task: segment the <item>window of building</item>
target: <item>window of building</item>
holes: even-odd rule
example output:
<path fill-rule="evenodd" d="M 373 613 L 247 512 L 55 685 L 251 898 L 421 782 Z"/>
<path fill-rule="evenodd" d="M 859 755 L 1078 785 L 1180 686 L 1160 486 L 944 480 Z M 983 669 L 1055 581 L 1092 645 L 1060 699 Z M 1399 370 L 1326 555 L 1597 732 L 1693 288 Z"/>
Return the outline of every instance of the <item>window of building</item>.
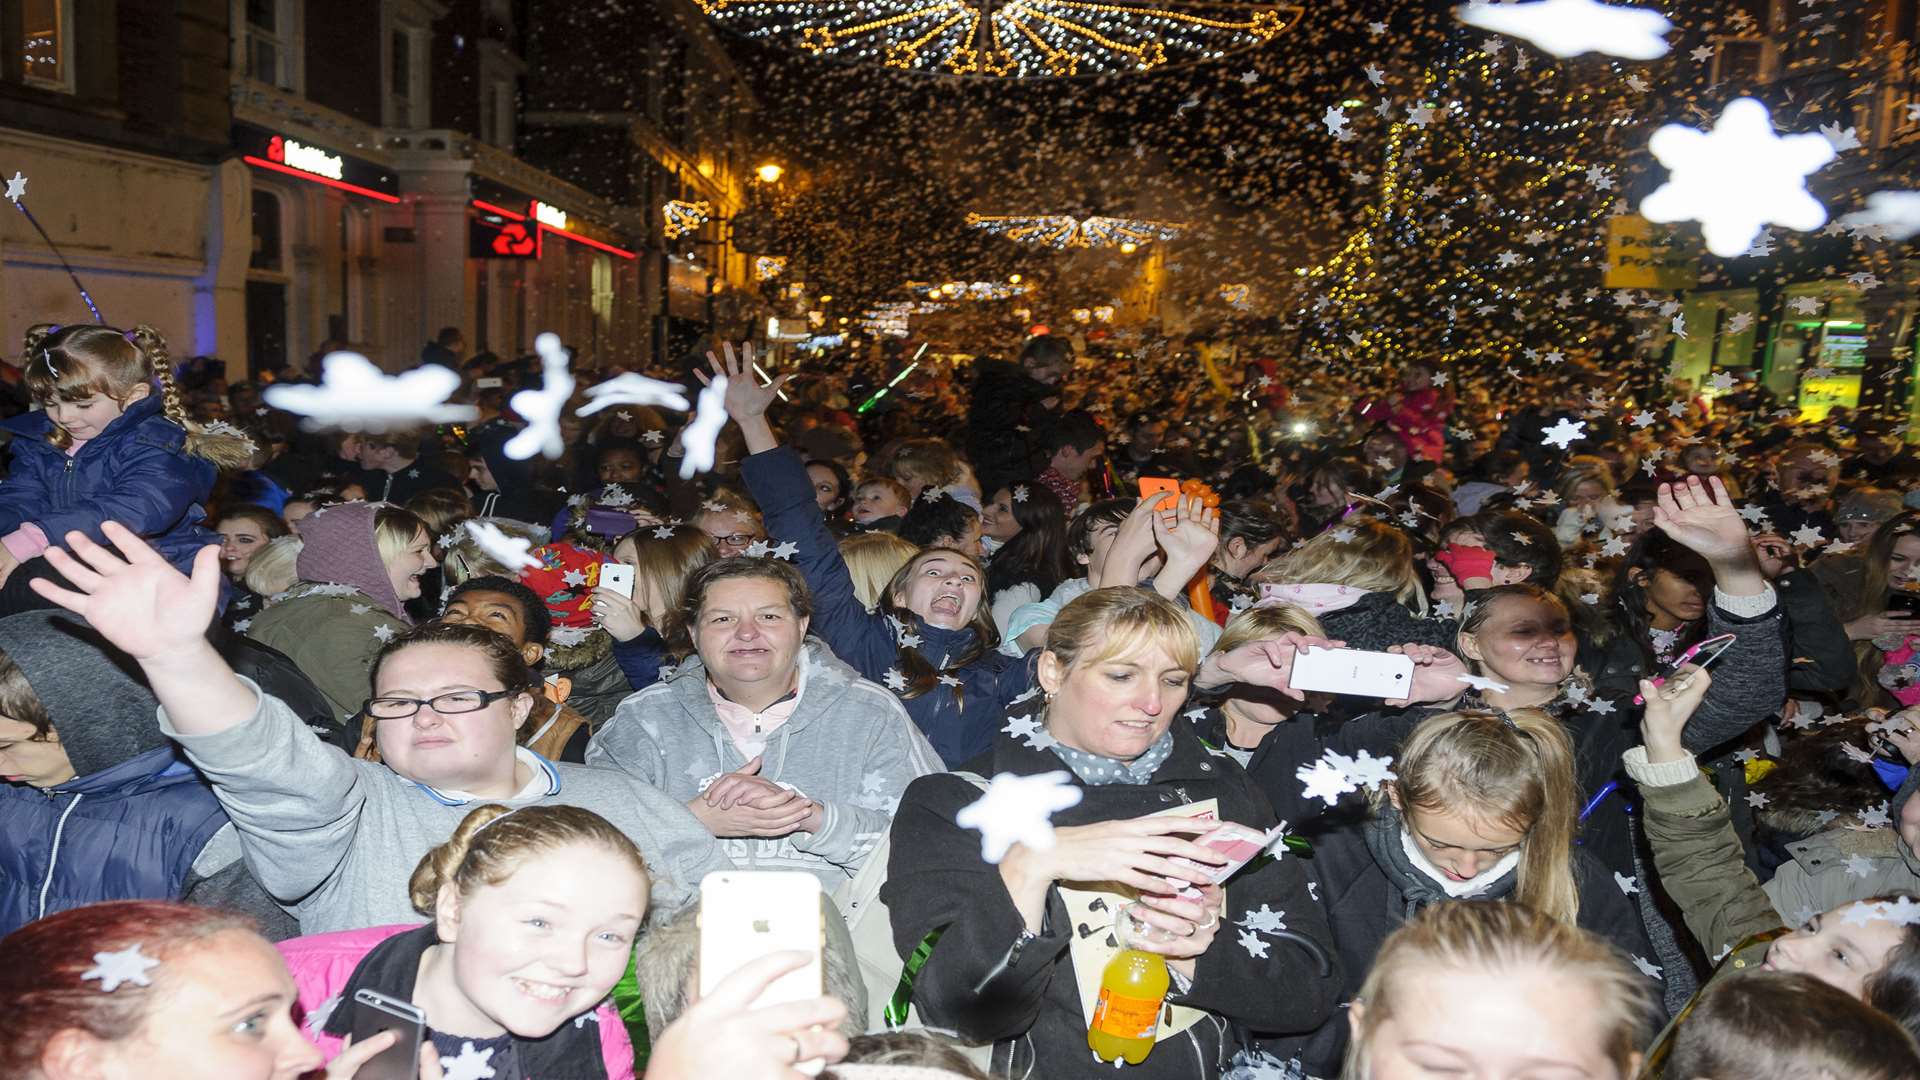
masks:
<path fill-rule="evenodd" d="M 492 105 L 492 121 L 487 137 L 496 145 L 509 150 L 513 148 L 516 132 L 516 99 L 515 88 L 511 82 L 502 81 L 494 83 L 491 89 Z"/>
<path fill-rule="evenodd" d="M 249 78 L 298 93 L 301 88 L 300 77 L 301 0 L 243 0 L 243 67 Z"/>
<path fill-rule="evenodd" d="M 387 123 L 391 126 L 409 128 L 424 128 L 428 122 L 428 105 L 426 51 L 428 39 L 424 30 L 417 26 L 395 22 L 390 24 L 385 75 L 387 98 Z"/>
<path fill-rule="evenodd" d="M 1767 41 L 1759 38 L 1719 38 L 1714 41 L 1714 52 L 1712 78 L 1713 84 L 1742 88 L 1753 87 L 1765 81 L 1769 73 L 1767 69 Z"/>
<path fill-rule="evenodd" d="M 69 93 L 74 90 L 73 67 L 73 0 L 23 0 L 21 11 L 22 78 L 27 84 Z"/>

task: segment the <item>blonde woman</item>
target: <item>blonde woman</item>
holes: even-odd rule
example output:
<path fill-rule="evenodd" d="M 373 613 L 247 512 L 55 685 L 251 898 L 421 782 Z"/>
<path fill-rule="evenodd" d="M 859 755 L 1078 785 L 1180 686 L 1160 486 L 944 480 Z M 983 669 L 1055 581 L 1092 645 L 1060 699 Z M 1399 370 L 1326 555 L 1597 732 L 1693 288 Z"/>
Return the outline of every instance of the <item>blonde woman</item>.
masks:
<path fill-rule="evenodd" d="M 1285 682 L 1270 675 L 1266 684 L 1228 678 L 1203 708 L 1189 711 L 1195 734 L 1208 746 L 1236 760 L 1263 791 L 1280 819 L 1298 824 L 1325 806 L 1304 796 L 1295 772 L 1300 762 L 1318 757 L 1322 750 L 1315 732 L 1315 714 L 1329 703 L 1324 695 L 1314 694 L 1301 701 L 1271 686 Z M 1263 604 L 1241 611 L 1229 620 L 1208 659 L 1253 652 L 1267 644 L 1290 652 L 1304 645 L 1331 645 L 1321 624 L 1303 609 L 1288 604 Z"/>
<path fill-rule="evenodd" d="M 855 596 L 869 612 L 875 610 L 888 584 L 899 570 L 916 556 L 921 549 L 916 545 L 890 532 L 876 531 L 855 534 L 840 540 L 838 546 L 851 578 Z"/>
<path fill-rule="evenodd" d="M 1442 1073 L 1482 1077 L 1562 1076 L 1584 1080 L 1630 1080 L 1637 1075 L 1653 1018 L 1653 1001 L 1646 981 L 1621 954 L 1599 938 L 1517 903 L 1499 904 L 1443 904 L 1426 909 L 1388 937 L 1346 1017 L 1352 1038 L 1342 1073 L 1349 1080 L 1399 1080 Z"/>
<path fill-rule="evenodd" d="M 983 861 L 980 834 L 955 823 L 959 810 L 980 798 L 976 787 L 951 773 L 922 777 L 907 788 L 893 825 L 888 883 L 883 888 L 897 948 L 909 955 L 936 931 L 941 933 L 912 989 L 914 1006 L 928 1026 L 956 1031 L 971 1044 L 994 1043 L 994 1075 L 1061 1077 L 1089 1075 L 1087 1029 L 1078 982 L 1099 972 L 1078 970 L 1069 942 L 1097 931 L 1164 957 L 1175 979 L 1169 1002 L 1202 1014 L 1189 1027 L 1165 1033 L 1144 1061 L 1125 1070 L 1135 1080 L 1213 1080 L 1244 1043 L 1246 1030 L 1301 1033 L 1326 1022 L 1339 981 L 1331 963 L 1325 917 L 1310 895 L 1302 860 L 1286 857 L 1242 873 L 1223 886 L 1210 885 L 1203 867 L 1221 859 L 1193 842 L 1197 823 L 1162 811 L 1184 804 L 1215 802 L 1219 818 L 1264 830 L 1275 824 L 1265 799 L 1237 765 L 1203 745 L 1180 718 L 1200 653 L 1184 610 L 1148 589 L 1114 587 L 1091 590 L 1065 606 L 1051 625 L 1037 668 L 1044 700 L 1034 700 L 1027 728 L 1009 727 L 972 766 L 985 775 L 1063 773 L 1083 796 L 1077 805 L 1053 815 L 1057 842 L 1047 851 L 1016 844 L 997 865 Z M 1074 917 L 1059 882 L 1106 892 L 1134 889 L 1138 900 L 1113 899 Z M 1192 900 L 1178 897 L 1170 883 L 1195 886 Z"/>
<path fill-rule="evenodd" d="M 1263 600 L 1293 605 L 1316 617 L 1329 636 L 1346 641 L 1351 648 L 1379 651 L 1408 642 L 1445 646 L 1452 642 L 1451 623 L 1431 617 L 1416 566 L 1411 541 L 1399 530 L 1377 520 L 1353 516 L 1279 558 L 1255 576 Z"/>
<path fill-rule="evenodd" d="M 680 626 L 675 615 L 681 608 L 687 577 L 717 558 L 717 545 L 707 533 L 687 523 L 641 529 L 620 540 L 613 549 L 613 561 L 635 567 L 632 598 L 601 585 L 594 590 L 592 604 L 597 622 L 614 638 L 612 654 L 634 690 L 644 689 L 659 680 L 662 666 L 692 649 L 684 627 Z"/>
<path fill-rule="evenodd" d="M 1616 479 L 1612 468 L 1600 457 L 1577 455 L 1570 459 L 1556 486 L 1562 510 L 1555 526 L 1556 537 L 1564 548 L 1575 544 L 1585 535 L 1603 535 L 1609 524 L 1631 513 L 1631 508 L 1622 506 L 1616 499 Z"/>
<path fill-rule="evenodd" d="M 1574 842 L 1578 809 L 1572 748 L 1559 723 L 1537 708 L 1440 713 L 1424 719 L 1403 744 L 1391 767 L 1398 777 L 1380 784 L 1368 819 L 1317 838 L 1314 861 L 1351 997 L 1390 933 L 1426 907 L 1458 900 L 1518 902 L 1562 923 L 1592 931 L 1649 965 L 1653 954 L 1637 912 L 1612 876 Z M 1346 1049 L 1347 1024 L 1336 1020 L 1309 1042 L 1302 1061 L 1310 1075 L 1332 1076 Z"/>

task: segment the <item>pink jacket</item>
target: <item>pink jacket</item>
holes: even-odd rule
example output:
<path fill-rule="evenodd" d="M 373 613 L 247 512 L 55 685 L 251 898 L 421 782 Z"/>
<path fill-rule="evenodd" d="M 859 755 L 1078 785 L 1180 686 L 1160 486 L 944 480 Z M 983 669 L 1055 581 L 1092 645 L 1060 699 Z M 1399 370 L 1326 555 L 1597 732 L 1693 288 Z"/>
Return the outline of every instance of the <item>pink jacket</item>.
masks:
<path fill-rule="evenodd" d="M 339 1053 L 345 1040 L 322 1031 L 334 1008 L 339 1006 L 338 996 L 366 955 L 388 938 L 416 928 L 411 925 L 392 925 L 300 937 L 277 943 L 296 985 L 298 1002 L 296 1014 L 310 1040 L 331 1060 Z M 610 1080 L 635 1080 L 634 1053 L 626 1027 L 611 1003 L 603 1002 L 595 1011 L 605 1070 Z"/>

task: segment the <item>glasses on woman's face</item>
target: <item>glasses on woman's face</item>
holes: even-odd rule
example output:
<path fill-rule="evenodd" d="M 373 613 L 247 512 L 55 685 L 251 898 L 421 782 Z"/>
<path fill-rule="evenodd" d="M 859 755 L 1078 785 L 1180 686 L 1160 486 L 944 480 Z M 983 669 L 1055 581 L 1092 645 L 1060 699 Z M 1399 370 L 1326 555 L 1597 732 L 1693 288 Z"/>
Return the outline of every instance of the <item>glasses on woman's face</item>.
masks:
<path fill-rule="evenodd" d="M 476 712 L 499 700 L 512 696 L 521 691 L 505 689 L 496 691 L 467 690 L 450 692 L 427 699 L 396 697 L 377 697 L 368 700 L 365 707 L 367 713 L 376 719 L 402 719 L 414 717 L 423 705 L 429 707 L 436 713 L 446 715 Z"/>
<path fill-rule="evenodd" d="M 717 545 L 739 548 L 746 548 L 759 538 L 754 534 L 741 532 L 728 535 L 719 535 L 709 534 Z"/>

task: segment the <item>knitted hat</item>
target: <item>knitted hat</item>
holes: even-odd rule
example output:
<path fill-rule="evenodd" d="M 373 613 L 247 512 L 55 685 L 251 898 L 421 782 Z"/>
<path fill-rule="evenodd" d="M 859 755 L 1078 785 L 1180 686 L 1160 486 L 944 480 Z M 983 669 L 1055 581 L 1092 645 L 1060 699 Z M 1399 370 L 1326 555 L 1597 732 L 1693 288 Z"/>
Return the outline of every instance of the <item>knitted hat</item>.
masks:
<path fill-rule="evenodd" d="M 518 579 L 541 597 L 549 611 L 553 626 L 584 628 L 592 626 L 591 592 L 599 583 L 600 566 L 605 560 L 601 554 L 565 542 L 557 542 L 530 550 L 529 554 L 543 564 L 540 569 L 522 569 Z"/>
<path fill-rule="evenodd" d="M 376 512 L 393 504 L 354 501 L 321 508 L 295 524 L 304 545 L 295 565 L 300 582 L 333 583 L 352 586 L 376 601 L 388 614 L 411 623 L 392 584 L 388 569 L 380 554 L 375 533 Z"/>

